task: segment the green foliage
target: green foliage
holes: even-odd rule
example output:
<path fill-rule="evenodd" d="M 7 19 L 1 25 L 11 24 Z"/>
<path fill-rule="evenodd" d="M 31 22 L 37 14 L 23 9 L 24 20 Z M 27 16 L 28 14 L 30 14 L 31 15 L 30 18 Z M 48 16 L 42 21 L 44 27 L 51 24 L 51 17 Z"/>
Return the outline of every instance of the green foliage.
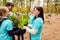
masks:
<path fill-rule="evenodd" d="M 3 5 L 6 5 L 7 0 L 3 0 Z"/>
<path fill-rule="evenodd" d="M 25 13 L 29 13 L 30 9 L 30 7 L 28 6 L 25 8 L 24 6 L 23 11 Z"/>
<path fill-rule="evenodd" d="M 28 15 L 27 14 L 23 14 L 21 17 L 20 19 L 19 17 L 19 22 L 18 27 L 20 28 L 24 26 L 24 25 L 27 26 L 29 19 L 30 19 Z"/>
<path fill-rule="evenodd" d="M 28 5 L 25 9 L 25 7 L 14 7 L 12 10 L 12 12 L 16 12 L 27 13 L 29 12 L 30 8 Z"/>
<path fill-rule="evenodd" d="M 26 26 L 27 25 L 30 18 L 29 18 L 28 14 L 22 14 L 21 16 L 15 15 L 17 16 L 14 15 L 10 16 L 10 20 L 14 21 L 13 22 L 14 27 L 16 27 L 20 28 L 24 26 L 25 25 Z"/>
<path fill-rule="evenodd" d="M 31 1 L 35 1 L 33 0 L 28 0 Z"/>
<path fill-rule="evenodd" d="M 16 23 L 18 23 L 17 18 L 14 14 L 13 15 L 9 17 L 12 22 L 13 22 L 13 26 L 16 27 L 17 27 L 18 24 Z"/>
<path fill-rule="evenodd" d="M 17 12 L 18 8 L 19 7 L 14 7 L 12 10 L 12 12 Z"/>

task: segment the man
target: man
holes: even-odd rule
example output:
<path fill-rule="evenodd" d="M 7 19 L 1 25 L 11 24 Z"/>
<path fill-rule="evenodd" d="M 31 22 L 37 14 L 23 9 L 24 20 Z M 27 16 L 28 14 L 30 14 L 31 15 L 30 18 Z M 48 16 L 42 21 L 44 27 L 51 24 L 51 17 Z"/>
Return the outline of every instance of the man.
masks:
<path fill-rule="evenodd" d="M 24 30 L 16 28 L 17 29 L 13 29 L 13 31 L 9 31 L 9 34 L 12 35 L 13 35 L 13 40 L 15 40 L 14 35 L 17 35 L 19 40 L 21 34 L 22 35 L 26 32 L 25 28 Z M 10 2 L 8 2 L 7 1 L 6 6 L 9 10 L 9 16 L 12 16 L 14 14 L 11 12 L 14 6 L 14 4 Z M 9 17 L 8 16 L 8 18 L 9 18 Z"/>
<path fill-rule="evenodd" d="M 10 16 L 14 13 L 11 12 L 14 6 L 14 4 L 10 2 L 7 2 L 5 6 L 9 9 L 9 16 Z"/>

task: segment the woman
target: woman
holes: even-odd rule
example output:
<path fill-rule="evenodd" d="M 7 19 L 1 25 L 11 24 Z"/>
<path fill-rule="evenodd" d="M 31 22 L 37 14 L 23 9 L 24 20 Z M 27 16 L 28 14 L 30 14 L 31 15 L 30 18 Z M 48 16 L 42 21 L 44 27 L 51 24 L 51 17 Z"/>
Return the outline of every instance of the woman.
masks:
<path fill-rule="evenodd" d="M 32 17 L 29 22 L 28 26 L 24 26 L 24 29 L 26 29 L 26 31 L 30 33 L 31 39 L 32 40 L 41 40 L 41 34 L 44 22 L 43 12 L 43 8 L 41 7 L 35 7 L 34 10 L 34 17 L 30 16 Z"/>
<path fill-rule="evenodd" d="M 8 15 L 9 11 L 6 7 L 0 7 L 0 40 L 12 40 L 12 36 L 9 36 L 8 31 L 12 30 L 13 29 L 12 22 L 12 20 L 11 22 L 8 18 L 7 20 L 7 17 L 9 14 Z"/>
<path fill-rule="evenodd" d="M 13 38 L 13 35 L 17 35 L 21 34 L 21 35 L 25 33 L 25 30 L 17 29 L 18 30 L 13 30 L 13 28 L 12 21 L 8 19 L 9 13 L 9 12 L 8 8 L 4 7 L 0 7 L 0 40 L 13 40 L 12 36 Z"/>

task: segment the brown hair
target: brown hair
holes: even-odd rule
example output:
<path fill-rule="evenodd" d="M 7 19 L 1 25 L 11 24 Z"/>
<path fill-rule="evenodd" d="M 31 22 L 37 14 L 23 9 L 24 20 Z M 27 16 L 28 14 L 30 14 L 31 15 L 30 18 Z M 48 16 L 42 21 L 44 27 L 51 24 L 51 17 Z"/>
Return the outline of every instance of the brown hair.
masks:
<path fill-rule="evenodd" d="M 1 17 L 4 13 L 8 12 L 7 11 L 6 7 L 0 7 L 0 15 Z"/>
<path fill-rule="evenodd" d="M 37 8 L 36 9 L 41 13 L 37 16 L 40 17 L 43 19 L 43 23 L 44 21 L 44 17 L 43 8 L 39 6 L 37 6 L 33 9 Z"/>
<path fill-rule="evenodd" d="M 8 7 L 6 6 L 10 6 L 14 7 L 14 4 L 10 2 L 7 2 L 5 6 Z"/>

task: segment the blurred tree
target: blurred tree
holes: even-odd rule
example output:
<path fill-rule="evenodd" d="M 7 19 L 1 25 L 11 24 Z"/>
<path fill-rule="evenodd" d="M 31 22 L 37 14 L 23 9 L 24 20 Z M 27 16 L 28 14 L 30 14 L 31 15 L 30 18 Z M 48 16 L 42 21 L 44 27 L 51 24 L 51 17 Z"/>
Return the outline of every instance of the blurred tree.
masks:
<path fill-rule="evenodd" d="M 58 0 L 55 0 L 55 4 L 56 14 L 57 12 L 57 6 Z"/>
<path fill-rule="evenodd" d="M 47 13 L 60 13 L 60 0 L 44 0 L 44 5 L 43 9 L 44 7 L 44 12 Z M 46 4 L 46 5 L 45 6 L 45 4 Z"/>
<path fill-rule="evenodd" d="M 49 13 L 49 8 L 48 10 L 49 6 L 49 0 L 47 0 L 47 13 Z"/>
<path fill-rule="evenodd" d="M 3 0 L 3 5 L 5 5 L 7 1 L 8 0 Z"/>
<path fill-rule="evenodd" d="M 36 1 L 34 0 L 29 0 L 30 2 L 30 8 L 32 3 L 32 2 Z"/>

